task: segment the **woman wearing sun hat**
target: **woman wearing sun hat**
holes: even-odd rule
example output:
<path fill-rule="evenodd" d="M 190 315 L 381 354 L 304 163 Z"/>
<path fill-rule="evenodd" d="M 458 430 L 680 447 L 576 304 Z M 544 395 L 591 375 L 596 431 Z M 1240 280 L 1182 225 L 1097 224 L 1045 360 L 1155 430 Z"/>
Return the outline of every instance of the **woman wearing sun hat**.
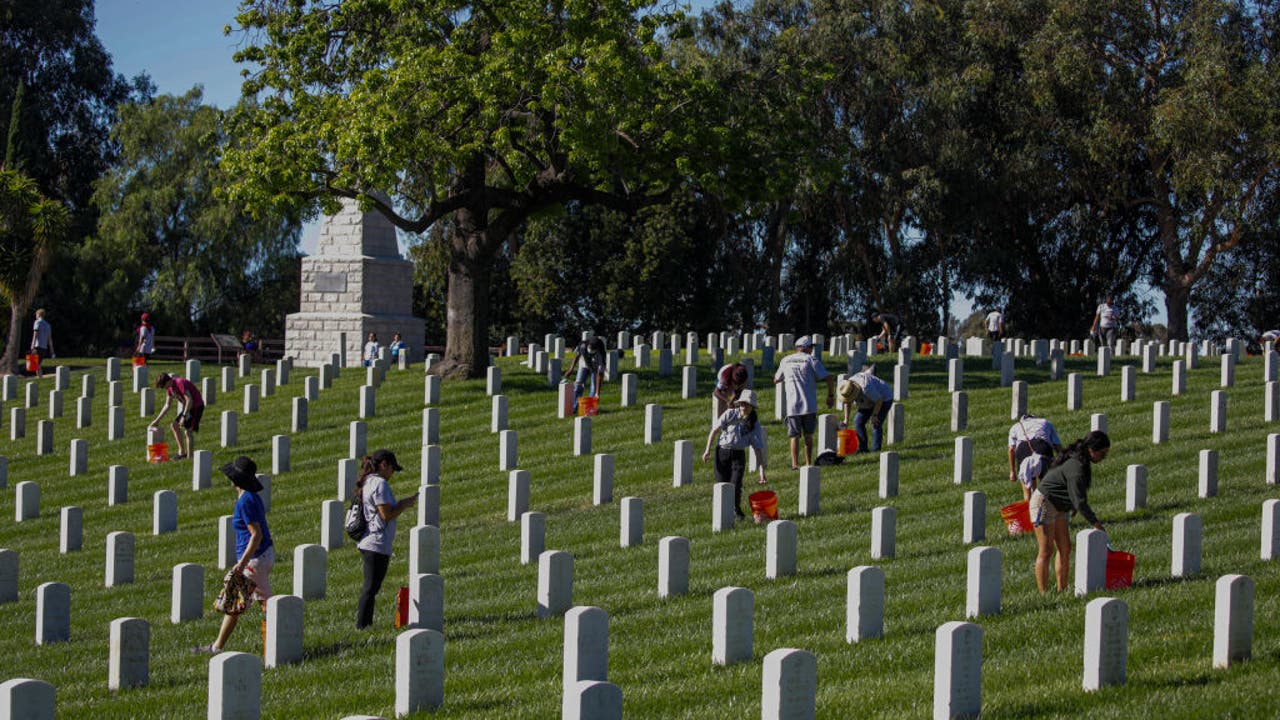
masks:
<path fill-rule="evenodd" d="M 742 484 L 746 466 L 746 449 L 750 447 L 755 450 L 759 474 L 759 484 L 766 484 L 766 454 L 762 426 L 757 417 L 757 403 L 754 391 L 744 388 L 730 408 L 720 415 L 708 436 L 702 459 L 705 463 L 710 458 L 712 445 L 719 439 L 715 454 L 714 469 L 716 481 L 733 483 L 735 494 L 735 509 L 738 517 L 746 517 L 741 507 Z"/>
<path fill-rule="evenodd" d="M 235 533 L 237 562 L 231 569 L 232 573 L 243 575 L 255 582 L 252 598 L 258 601 L 265 614 L 266 602 L 271 595 L 270 574 L 275 559 L 272 538 L 266 521 L 265 508 L 259 493 L 264 488 L 257 476 L 256 462 L 246 456 L 241 456 L 220 468 L 233 484 L 237 494 L 232 517 L 232 525 Z M 196 647 L 196 651 L 215 654 L 222 651 L 228 638 L 237 625 L 239 614 L 226 614 L 217 637 L 212 645 Z"/>

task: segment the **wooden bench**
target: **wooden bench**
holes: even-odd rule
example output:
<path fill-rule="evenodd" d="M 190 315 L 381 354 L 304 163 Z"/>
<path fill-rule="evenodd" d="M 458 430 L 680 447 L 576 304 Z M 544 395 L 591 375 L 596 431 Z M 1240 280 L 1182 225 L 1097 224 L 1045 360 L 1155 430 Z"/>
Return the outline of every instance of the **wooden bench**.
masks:
<path fill-rule="evenodd" d="M 235 362 L 236 358 L 244 352 L 242 344 L 233 335 L 216 333 L 206 337 L 158 336 L 154 337 L 154 350 L 152 357 L 158 360 L 181 360 L 196 359 L 201 361 L 219 364 Z M 259 362 L 275 361 L 284 357 L 285 344 L 283 339 L 258 339 L 258 348 L 254 354 L 254 361 Z"/>

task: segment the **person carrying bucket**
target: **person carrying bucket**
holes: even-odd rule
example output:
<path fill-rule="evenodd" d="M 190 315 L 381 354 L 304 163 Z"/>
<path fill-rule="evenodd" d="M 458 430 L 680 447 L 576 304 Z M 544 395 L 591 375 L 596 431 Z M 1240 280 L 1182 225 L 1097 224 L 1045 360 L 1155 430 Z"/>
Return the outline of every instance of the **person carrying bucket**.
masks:
<path fill-rule="evenodd" d="M 603 377 L 606 350 L 603 340 L 597 336 L 589 339 L 583 339 L 576 347 L 573 361 L 563 374 L 566 379 L 576 371 L 574 386 L 573 414 L 578 415 L 579 398 L 586 394 L 590 397 L 598 397 Z M 587 383 L 588 379 L 590 382 L 589 391 Z"/>
<path fill-rule="evenodd" d="M 1046 419 L 1026 413 L 1010 428 L 1008 439 L 1008 457 L 1010 473 L 1010 482 L 1021 482 L 1024 500 L 1029 501 L 1036 484 L 1045 474 L 1055 454 L 1062 451 L 1061 442 L 1053 424 Z"/>
<path fill-rule="evenodd" d="M 179 410 L 171 426 L 177 450 L 174 460 L 186 459 L 193 451 L 194 433 L 198 432 L 205 405 L 201 392 L 189 379 L 162 372 L 156 381 L 155 386 L 166 393 L 165 402 L 156 418 L 149 423 L 149 428 L 155 428 L 167 414 L 174 400 L 178 402 Z"/>
<path fill-rule="evenodd" d="M 1067 588 L 1072 548 L 1069 526 L 1069 514 L 1079 512 L 1096 530 L 1106 531 L 1088 503 L 1088 493 L 1091 483 L 1091 466 L 1106 458 L 1111 442 L 1105 432 L 1092 431 L 1059 454 L 1037 488 L 1032 492 L 1029 506 L 1038 546 L 1038 553 L 1035 564 L 1037 587 L 1042 594 L 1048 591 L 1048 572 L 1049 562 L 1056 548 L 1056 585 L 1059 592 Z"/>
<path fill-rule="evenodd" d="M 746 517 L 741 506 L 742 484 L 746 466 L 746 450 L 749 446 L 755 451 L 759 474 L 758 484 L 767 484 L 765 443 L 762 426 L 757 417 L 757 401 L 754 391 L 744 388 L 730 408 L 719 417 L 709 433 L 702 458 L 704 463 L 711 457 L 711 448 L 715 443 L 714 473 L 716 482 L 730 482 L 734 487 L 735 514 L 740 518 Z"/>
<path fill-rule="evenodd" d="M 864 366 L 862 371 L 843 381 L 839 387 L 843 408 L 843 426 L 848 428 L 851 413 L 857 408 L 852 420 L 857 434 L 860 447 L 876 452 L 881 449 L 883 432 L 882 426 L 893 404 L 893 387 L 874 375 L 874 366 Z M 866 425 L 869 420 L 873 430 L 872 443 L 867 445 Z"/>

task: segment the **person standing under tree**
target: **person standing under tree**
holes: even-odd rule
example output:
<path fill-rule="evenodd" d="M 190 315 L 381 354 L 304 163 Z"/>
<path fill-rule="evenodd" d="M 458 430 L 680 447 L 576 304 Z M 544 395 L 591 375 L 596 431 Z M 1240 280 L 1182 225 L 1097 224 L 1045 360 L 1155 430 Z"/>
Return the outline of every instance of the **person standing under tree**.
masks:
<path fill-rule="evenodd" d="M 178 413 L 171 425 L 177 451 L 174 460 L 186 459 L 193 451 L 193 433 L 198 432 L 205 405 L 201 392 L 189 379 L 162 372 L 155 383 L 157 389 L 162 389 L 166 394 L 165 402 L 156 418 L 149 424 L 149 428 L 155 428 L 168 412 L 172 401 L 176 399 L 179 405 Z"/>
<path fill-rule="evenodd" d="M 891 313 L 883 312 L 874 315 L 873 320 L 881 326 L 881 333 L 875 337 L 878 341 L 883 340 L 886 352 L 892 353 L 896 351 L 902 334 L 903 324 L 899 316 Z"/>
<path fill-rule="evenodd" d="M 986 328 L 989 339 L 993 342 L 1001 340 L 1003 336 L 1004 326 L 1004 317 L 1000 308 L 994 308 L 986 317 Z"/>
<path fill-rule="evenodd" d="M 36 310 L 32 331 L 31 352 L 39 357 L 39 363 L 37 369 L 37 377 L 44 378 L 45 360 L 54 357 L 54 351 L 51 326 L 45 318 L 46 311 L 42 308 Z"/>
<path fill-rule="evenodd" d="M 267 600 L 271 597 L 270 572 L 274 564 L 273 540 L 266 520 L 265 507 L 259 493 L 264 488 L 257 476 L 256 462 L 246 456 L 241 456 L 221 468 L 233 485 L 237 494 L 231 522 L 235 533 L 235 550 L 238 560 L 231 569 L 232 573 L 245 576 L 256 584 L 251 598 L 257 600 L 265 616 Z M 202 645 L 192 649 L 197 653 L 219 654 L 238 623 L 239 614 L 226 614 L 223 619 L 217 638 L 211 645 Z"/>
<path fill-rule="evenodd" d="M 396 529 L 396 518 L 416 503 L 416 493 L 397 502 L 388 482 L 395 472 L 403 470 L 390 450 L 381 449 L 364 458 L 355 491 L 361 497 L 362 507 L 366 522 L 366 533 L 356 546 L 363 558 L 363 588 L 358 602 L 356 626 L 360 630 L 368 627 L 373 623 L 374 601 L 385 578 L 391 557 Z"/>
<path fill-rule="evenodd" d="M 814 355 L 812 339 L 806 334 L 795 341 L 796 351 L 782 359 L 774 377 L 774 384 L 783 384 L 785 395 L 785 421 L 789 438 L 791 465 L 793 470 L 799 470 L 798 449 L 801 435 L 803 435 L 806 454 L 806 465 L 813 465 L 813 435 L 817 426 L 817 381 L 825 381 L 827 385 L 827 408 L 834 405 L 834 379 Z"/>

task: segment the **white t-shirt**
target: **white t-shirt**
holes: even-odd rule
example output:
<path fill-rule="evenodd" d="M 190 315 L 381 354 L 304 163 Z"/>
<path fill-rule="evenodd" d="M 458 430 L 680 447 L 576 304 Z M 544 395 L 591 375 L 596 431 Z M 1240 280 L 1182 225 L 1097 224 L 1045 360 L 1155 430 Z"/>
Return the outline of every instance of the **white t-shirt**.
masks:
<path fill-rule="evenodd" d="M 138 329 L 138 336 L 137 351 L 142 354 L 151 354 L 154 350 L 154 331 L 152 326 L 148 325 L 140 325 Z"/>
<path fill-rule="evenodd" d="M 825 380 L 828 376 L 826 369 L 813 353 L 797 352 L 783 358 L 774 377 L 775 381 L 781 379 L 785 394 L 785 417 L 791 417 L 818 413 L 817 392 L 817 382 Z"/>
<path fill-rule="evenodd" d="M 1098 306 L 1096 312 L 1099 319 L 1099 328 L 1112 328 L 1116 325 L 1117 315 L 1114 306 L 1104 303 Z"/>
<path fill-rule="evenodd" d="M 377 360 L 380 352 L 380 345 L 375 341 L 369 341 L 364 347 L 363 358 L 366 363 L 371 363 Z"/>
<path fill-rule="evenodd" d="M 396 528 L 396 520 L 384 521 L 377 511 L 377 506 L 383 504 L 394 506 L 397 502 L 386 479 L 376 474 L 372 474 L 366 477 L 363 488 L 363 509 L 367 524 L 367 533 L 356 547 L 361 550 L 368 550 L 388 556 L 392 555 L 392 549 Z"/>
<path fill-rule="evenodd" d="M 51 325 L 41 317 L 33 322 L 33 336 L 32 347 L 36 347 L 44 349 L 48 349 L 51 341 Z"/>
<path fill-rule="evenodd" d="M 995 332 L 999 331 L 1003 320 L 1002 314 L 998 311 L 991 311 L 986 318 L 986 324 L 988 332 Z"/>

